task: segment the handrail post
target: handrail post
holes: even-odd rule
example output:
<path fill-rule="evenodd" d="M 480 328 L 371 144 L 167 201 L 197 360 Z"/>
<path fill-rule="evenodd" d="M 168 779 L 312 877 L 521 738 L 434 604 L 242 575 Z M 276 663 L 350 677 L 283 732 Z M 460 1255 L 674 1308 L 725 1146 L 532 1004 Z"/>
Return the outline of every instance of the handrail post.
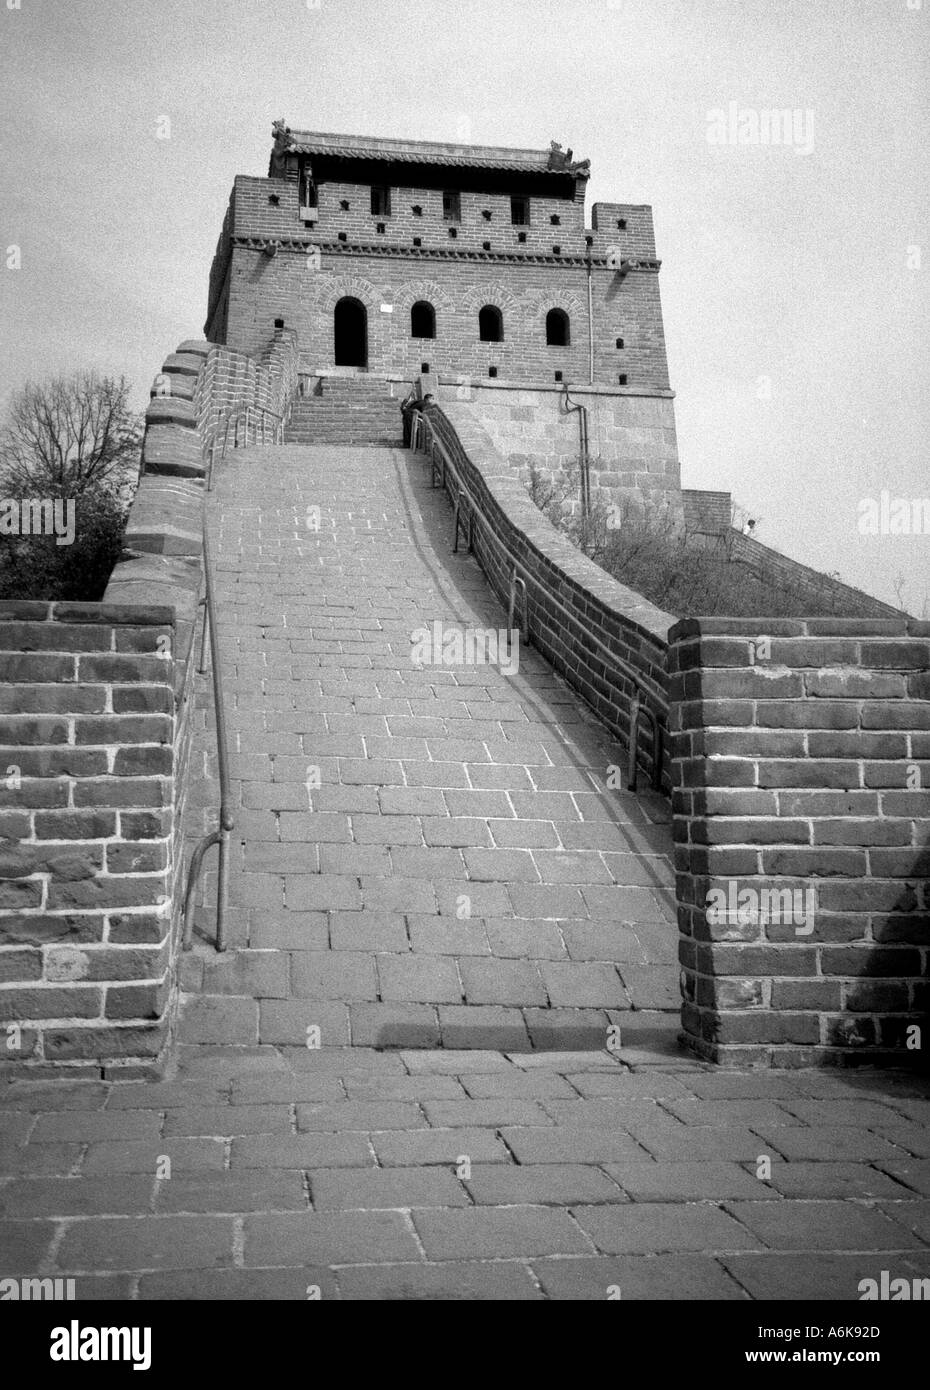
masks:
<path fill-rule="evenodd" d="M 208 469 L 207 490 L 212 492 L 217 444 L 217 434 L 214 434 L 211 441 L 210 456 Z"/>
<path fill-rule="evenodd" d="M 206 670 L 206 647 L 209 630 L 209 609 L 206 596 L 200 602 L 199 606 L 203 606 L 204 613 L 201 636 L 201 642 L 198 669 L 198 674 L 204 674 Z"/>
<path fill-rule="evenodd" d="M 638 741 L 641 706 L 640 698 L 637 692 L 632 698 L 630 704 L 630 722 L 628 748 L 628 764 L 627 787 L 628 791 L 636 791 L 638 776 Z"/>
<path fill-rule="evenodd" d="M 514 582 L 515 586 L 520 588 L 522 597 L 522 618 L 520 626 L 520 632 L 522 640 L 527 644 L 529 641 L 529 612 L 528 608 L 526 584 L 524 579 L 517 575 Z"/>
<path fill-rule="evenodd" d="M 228 900 L 229 866 L 230 831 L 221 825 L 219 833 L 218 848 L 217 912 L 216 919 L 216 952 L 224 952 L 226 948 L 225 931 Z"/>

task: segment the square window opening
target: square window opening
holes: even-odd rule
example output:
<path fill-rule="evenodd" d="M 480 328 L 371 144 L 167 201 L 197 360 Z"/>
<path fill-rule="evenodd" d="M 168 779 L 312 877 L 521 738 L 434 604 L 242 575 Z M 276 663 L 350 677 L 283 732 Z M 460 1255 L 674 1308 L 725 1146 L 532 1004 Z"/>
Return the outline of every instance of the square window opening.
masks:
<path fill-rule="evenodd" d="M 386 186 L 375 186 L 371 188 L 371 214 L 380 217 L 389 216 L 391 211 L 390 200 L 390 188 Z"/>

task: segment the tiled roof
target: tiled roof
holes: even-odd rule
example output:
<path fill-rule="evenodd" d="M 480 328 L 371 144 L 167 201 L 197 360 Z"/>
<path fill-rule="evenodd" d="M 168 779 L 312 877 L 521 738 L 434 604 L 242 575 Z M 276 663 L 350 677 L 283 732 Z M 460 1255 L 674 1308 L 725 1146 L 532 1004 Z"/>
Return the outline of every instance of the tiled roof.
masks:
<path fill-rule="evenodd" d="M 334 156 L 347 159 L 376 160 L 441 166 L 486 169 L 490 168 L 516 172 L 562 174 L 575 177 L 573 166 L 551 167 L 550 150 L 486 147 L 437 142 L 392 140 L 376 137 L 361 137 L 289 130 L 286 152 L 321 156 Z"/>
<path fill-rule="evenodd" d="M 534 164 L 529 162 L 493 158 L 394 152 L 378 150 L 363 150 L 349 147 L 331 146 L 320 146 L 312 143 L 294 142 L 288 148 L 289 152 L 305 154 L 334 155 L 343 158 L 388 160 L 395 162 L 438 165 L 449 167 L 464 167 L 491 168 L 515 171 L 547 172 L 546 163 Z M 569 173 L 568 169 L 549 172 Z"/>

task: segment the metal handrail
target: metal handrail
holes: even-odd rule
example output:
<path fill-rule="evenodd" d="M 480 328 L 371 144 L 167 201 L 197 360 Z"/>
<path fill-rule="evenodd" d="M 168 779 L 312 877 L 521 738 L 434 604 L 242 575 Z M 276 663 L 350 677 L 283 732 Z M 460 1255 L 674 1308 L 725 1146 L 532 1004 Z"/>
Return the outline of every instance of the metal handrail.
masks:
<path fill-rule="evenodd" d="M 644 717 L 651 722 L 653 739 L 652 785 L 660 789 L 662 771 L 661 728 L 656 712 L 643 702 L 644 696 L 655 701 L 657 697 L 644 684 L 638 672 L 615 653 L 591 631 L 586 636 L 599 651 L 605 664 L 632 684 L 638 692 L 632 702 L 629 744 L 628 788 L 636 790 L 638 768 L 637 755 L 640 720 Z M 422 451 L 430 450 L 431 478 L 435 486 L 437 450 L 442 461 L 442 484 L 445 488 L 447 472 L 451 472 L 457 491 L 455 503 L 455 535 L 457 544 L 459 509 L 463 495 L 469 506 L 469 551 L 473 550 L 472 541 L 474 519 L 486 521 L 475 498 L 455 465 L 447 447 L 424 411 L 413 413 L 411 429 L 411 449 L 418 452 L 422 435 Z M 572 623 L 578 620 L 533 574 L 516 560 L 506 545 L 489 525 L 485 523 L 484 534 L 497 548 L 510 568 L 510 587 L 508 609 L 508 624 L 512 629 L 518 586 L 523 593 L 521 635 L 526 641 L 529 637 L 529 608 L 527 600 L 527 580 L 543 593 L 547 606 L 554 608 Z"/>
<path fill-rule="evenodd" d="M 214 845 L 218 845 L 218 878 L 217 889 L 216 948 L 219 953 L 226 949 L 225 927 L 228 898 L 229 853 L 230 835 L 235 823 L 231 805 L 228 745 L 213 580 L 213 562 L 205 507 L 202 524 L 205 597 L 201 602 L 204 612 L 198 668 L 200 675 L 206 672 L 206 646 L 209 635 L 216 728 L 220 795 L 218 826 L 199 841 L 191 856 L 185 890 L 183 917 L 183 946 L 186 951 L 192 946 L 194 897 L 207 851 Z M 217 425 L 211 438 L 206 491 L 212 491 L 214 470 L 219 442 L 222 435 L 222 459 L 226 456 L 232 431 L 233 448 L 239 447 L 239 422 L 243 421 L 244 448 L 248 446 L 254 415 L 256 442 L 261 431 L 261 443 L 266 441 L 266 416 L 274 423 L 272 429 L 274 443 L 282 443 L 284 424 L 282 417 L 264 407 L 246 406 L 229 411 Z"/>
<path fill-rule="evenodd" d="M 216 728 L 220 795 L 218 826 L 201 839 L 192 853 L 186 881 L 183 914 L 183 948 L 187 951 L 192 946 L 194 898 L 207 850 L 218 844 L 218 876 L 215 944 L 218 953 L 226 950 L 225 933 L 228 893 L 230 835 L 235 825 L 231 802 L 228 743 L 213 582 L 213 565 L 206 511 L 204 506 L 202 530 L 205 596 L 201 602 L 204 612 L 198 672 L 205 675 L 206 644 L 209 635 Z M 217 452 L 222 438 L 221 462 L 227 455 L 231 432 L 233 448 L 239 448 L 240 425 L 242 421 L 243 447 L 249 447 L 250 431 L 254 427 L 254 444 L 270 442 L 276 445 L 283 443 L 285 418 L 267 407 L 247 405 L 233 408 L 218 420 L 209 441 L 210 450 L 205 492 L 212 492 Z"/>
<path fill-rule="evenodd" d="M 183 924 L 183 946 L 186 951 L 192 945 L 194 896 L 206 852 L 216 843 L 219 847 L 216 931 L 216 948 L 219 953 L 225 950 L 225 922 L 228 897 L 228 883 L 230 832 L 235 828 L 231 803 L 228 746 L 212 574 L 212 558 L 207 521 L 204 513 L 203 528 L 203 547 L 205 582 L 204 619 L 198 670 L 203 675 L 206 639 L 209 632 L 215 714 L 220 792 L 219 825 L 200 840 L 191 857 L 185 891 Z"/>

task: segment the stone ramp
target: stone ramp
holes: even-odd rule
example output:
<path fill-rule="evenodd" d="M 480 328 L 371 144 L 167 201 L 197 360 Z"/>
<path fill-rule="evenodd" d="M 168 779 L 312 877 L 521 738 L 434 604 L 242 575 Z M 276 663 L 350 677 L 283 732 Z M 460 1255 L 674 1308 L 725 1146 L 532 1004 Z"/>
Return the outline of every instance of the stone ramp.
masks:
<path fill-rule="evenodd" d="M 219 957 L 205 939 L 213 925 L 211 875 L 195 948 L 183 964 L 182 1042 L 305 1047 L 310 1029 L 323 1046 L 567 1049 L 605 1048 L 612 1027 L 658 1054 L 674 1053 L 678 1019 L 677 944 L 667 808 L 659 799 L 611 789 L 624 753 L 532 648 L 511 665 L 414 663 L 410 634 L 504 628 L 507 619 L 473 559 L 450 553 L 451 510 L 420 459 L 396 448 L 287 447 L 238 451 L 224 463 L 210 511 L 236 806 L 228 953 Z M 218 790 L 209 678 L 200 681 L 190 835 L 214 821 Z"/>

